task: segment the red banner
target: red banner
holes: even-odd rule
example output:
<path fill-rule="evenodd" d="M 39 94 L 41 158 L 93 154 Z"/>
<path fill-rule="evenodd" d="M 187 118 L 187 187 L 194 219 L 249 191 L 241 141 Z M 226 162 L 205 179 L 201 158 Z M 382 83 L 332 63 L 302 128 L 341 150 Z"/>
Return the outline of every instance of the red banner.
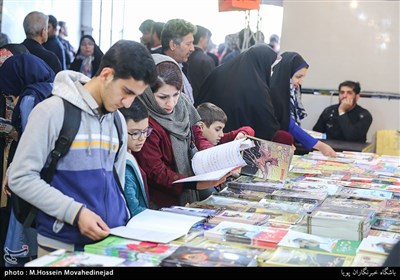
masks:
<path fill-rule="evenodd" d="M 219 0 L 219 12 L 230 11 L 235 11 L 248 10 L 257 9 L 258 10 L 260 6 L 260 0 Z"/>

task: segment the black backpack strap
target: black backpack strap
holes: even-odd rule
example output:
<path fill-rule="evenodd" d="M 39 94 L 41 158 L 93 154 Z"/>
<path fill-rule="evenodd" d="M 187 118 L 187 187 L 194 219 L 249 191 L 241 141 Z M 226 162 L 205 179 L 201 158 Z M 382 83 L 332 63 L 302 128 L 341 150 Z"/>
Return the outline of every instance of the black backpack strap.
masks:
<path fill-rule="evenodd" d="M 62 127 L 58 138 L 55 144 L 55 148 L 51 151 L 50 156 L 51 160 L 48 169 L 43 178 L 47 183 L 50 183 L 54 175 L 58 161 L 62 157 L 68 152 L 71 145 L 79 129 L 81 120 L 81 109 L 69 102 L 62 98 L 64 105 L 64 119 Z"/>
<path fill-rule="evenodd" d="M 55 148 L 51 151 L 50 156 L 51 160 L 47 170 L 43 176 L 43 178 L 46 182 L 50 184 L 55 172 L 58 161 L 63 156 L 68 152 L 71 145 L 79 129 L 81 120 L 81 109 L 80 109 L 71 103 L 63 99 L 62 98 L 64 106 L 64 118 L 62 127 L 58 138 L 55 144 Z M 36 216 L 37 212 L 37 208 L 32 206 L 23 224 L 24 227 L 29 227 L 34 224 L 34 220 Z"/>
<path fill-rule="evenodd" d="M 113 113 L 114 117 L 114 123 L 116 127 L 119 141 L 119 145 L 116 154 L 113 167 L 113 174 L 115 179 L 122 194 L 124 194 L 123 188 L 119 179 L 119 177 L 115 167 L 115 162 L 117 161 L 119 154 L 121 148 L 123 144 L 122 135 L 123 134 L 121 118 L 120 117 L 118 111 L 116 111 Z"/>

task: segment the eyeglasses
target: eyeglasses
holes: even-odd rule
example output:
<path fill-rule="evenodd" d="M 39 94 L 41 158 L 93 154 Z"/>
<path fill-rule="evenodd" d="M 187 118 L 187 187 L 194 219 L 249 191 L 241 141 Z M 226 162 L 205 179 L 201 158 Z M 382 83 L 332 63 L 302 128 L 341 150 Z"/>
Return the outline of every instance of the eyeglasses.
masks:
<path fill-rule="evenodd" d="M 142 136 L 146 138 L 150 136 L 150 135 L 153 130 L 153 128 L 149 127 L 145 128 L 147 129 L 141 130 L 135 130 L 132 132 L 128 132 L 128 133 L 134 141 L 138 139 Z"/>

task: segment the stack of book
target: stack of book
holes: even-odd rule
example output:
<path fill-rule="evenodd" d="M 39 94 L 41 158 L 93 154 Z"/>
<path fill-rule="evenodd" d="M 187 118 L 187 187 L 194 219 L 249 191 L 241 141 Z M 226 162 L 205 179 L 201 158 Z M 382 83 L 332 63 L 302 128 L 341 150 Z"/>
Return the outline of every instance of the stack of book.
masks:
<path fill-rule="evenodd" d="M 361 240 L 368 235 L 370 228 L 370 219 L 367 217 L 343 214 L 332 212 L 321 211 L 317 210 L 308 216 L 308 233 L 326 237 L 336 238 L 340 239 L 357 240 Z"/>
<path fill-rule="evenodd" d="M 249 245 L 249 246 L 259 248 L 275 248 L 280 240 L 285 236 L 288 231 L 287 229 L 272 227 L 259 226 L 240 223 L 231 222 L 223 221 L 212 229 L 208 230 L 204 232 L 204 237 L 208 239 L 216 241 L 231 242 Z"/>

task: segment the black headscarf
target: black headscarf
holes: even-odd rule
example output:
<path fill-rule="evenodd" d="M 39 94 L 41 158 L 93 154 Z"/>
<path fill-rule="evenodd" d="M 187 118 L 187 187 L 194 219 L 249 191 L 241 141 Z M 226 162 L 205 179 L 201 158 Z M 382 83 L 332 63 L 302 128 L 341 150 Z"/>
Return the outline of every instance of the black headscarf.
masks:
<path fill-rule="evenodd" d="M 270 78 L 271 72 L 271 66 L 277 58 L 277 54 L 266 44 L 257 44 L 230 61 L 214 69 L 206 79 L 201 88 L 197 99 L 195 103 L 196 106 L 204 102 L 211 102 L 218 106 L 224 110 L 228 118 L 225 128 L 226 131 L 231 131 L 239 128 L 243 126 L 251 126 L 255 131 L 255 136 L 264 139 L 271 140 L 276 130 L 279 129 L 279 124 L 275 117 L 274 109 L 269 91 Z"/>
<path fill-rule="evenodd" d="M 286 52 L 281 54 L 282 58 L 281 60 L 274 68 L 273 74 L 271 78 L 271 84 L 270 88 L 271 98 L 275 110 L 275 114 L 277 119 L 280 124 L 280 129 L 288 131 L 290 118 L 290 98 L 291 92 L 290 85 L 290 81 L 293 75 L 299 70 L 305 67 L 308 68 L 308 64 L 302 57 L 302 56 L 295 52 Z"/>

